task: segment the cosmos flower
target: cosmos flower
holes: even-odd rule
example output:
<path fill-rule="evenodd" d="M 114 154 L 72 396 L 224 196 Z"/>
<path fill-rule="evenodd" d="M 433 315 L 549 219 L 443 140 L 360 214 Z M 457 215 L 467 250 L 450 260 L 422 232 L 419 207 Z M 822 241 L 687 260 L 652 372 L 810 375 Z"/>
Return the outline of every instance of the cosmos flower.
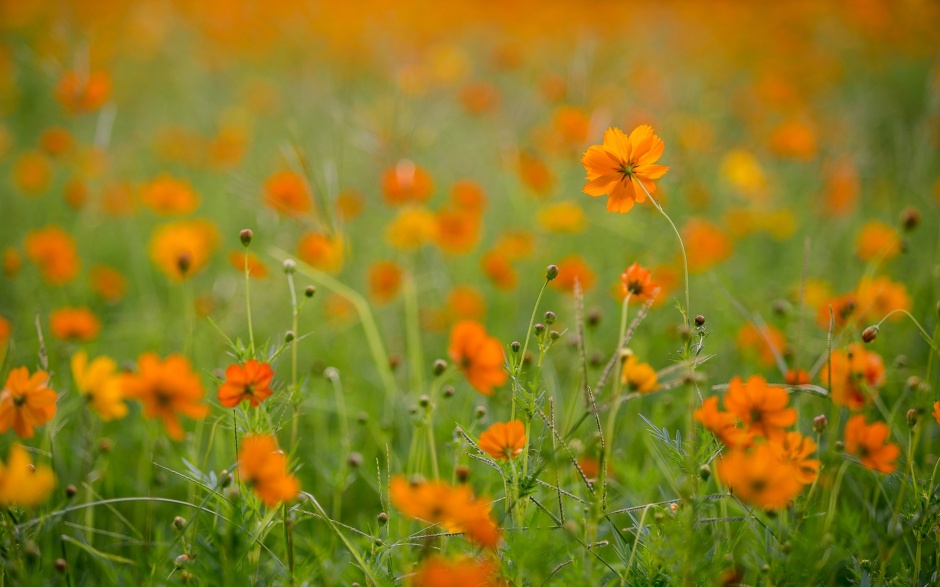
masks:
<path fill-rule="evenodd" d="M 238 454 L 240 479 L 256 493 L 268 507 L 274 507 L 278 504 L 296 498 L 300 489 L 298 480 L 288 472 L 287 458 L 283 451 L 278 448 L 276 439 L 272 434 L 249 435 L 241 440 Z"/>
<path fill-rule="evenodd" d="M 451 332 L 448 355 L 474 388 L 484 395 L 491 395 L 495 386 L 503 385 L 508 379 L 508 374 L 504 368 L 504 355 L 502 347 L 498 339 L 488 336 L 484 326 L 474 321 L 461 321 L 455 324 Z"/>
<path fill-rule="evenodd" d="M 193 418 L 202 419 L 208 414 L 208 406 L 202 403 L 204 389 L 198 374 L 192 370 L 189 360 L 181 355 L 171 355 L 162 361 L 155 353 L 150 352 L 140 355 L 137 364 L 137 373 L 123 375 L 121 383 L 125 396 L 143 402 L 143 416 L 162 420 L 169 436 L 174 440 L 182 440 L 184 431 L 179 420 L 180 414 Z"/>
<path fill-rule="evenodd" d="M 584 187 L 584 192 L 593 197 L 608 195 L 607 210 L 611 212 L 628 213 L 636 202 L 644 202 L 647 197 L 646 193 L 653 194 L 657 190 L 653 180 L 661 178 L 669 170 L 666 166 L 655 164 L 663 153 L 665 145 L 661 138 L 655 135 L 650 125 L 640 125 L 628 136 L 618 128 L 610 128 L 605 132 L 603 144 L 591 146 L 584 154 L 581 161 L 586 170 L 588 183 Z"/>
<path fill-rule="evenodd" d="M 56 412 L 57 393 L 46 386 L 50 376 L 44 371 L 38 371 L 30 375 L 27 367 L 19 367 L 11 370 L 0 394 L 0 433 L 6 433 L 11 427 L 20 438 L 31 438 L 34 434 L 34 427 L 42 425 L 51 420 Z"/>
<path fill-rule="evenodd" d="M 493 424 L 479 436 L 478 445 L 480 449 L 495 459 L 500 460 L 506 460 L 521 454 L 526 444 L 525 425 L 519 420 L 513 420 L 509 422 L 498 422 Z"/>
<path fill-rule="evenodd" d="M 222 406 L 229 408 L 234 408 L 243 401 L 249 401 L 252 407 L 256 407 L 263 401 L 272 395 L 273 391 L 270 386 L 274 376 L 274 371 L 268 363 L 250 359 L 242 365 L 236 364 L 230 365 L 225 371 L 225 381 L 218 390 L 218 398 Z"/>

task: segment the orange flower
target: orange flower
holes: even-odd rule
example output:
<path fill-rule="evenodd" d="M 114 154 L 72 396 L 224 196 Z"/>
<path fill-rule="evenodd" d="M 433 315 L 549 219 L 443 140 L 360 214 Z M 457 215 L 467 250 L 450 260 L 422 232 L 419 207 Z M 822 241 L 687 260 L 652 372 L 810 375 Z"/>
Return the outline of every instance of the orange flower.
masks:
<path fill-rule="evenodd" d="M 288 472 L 287 459 L 283 451 L 278 449 L 277 442 L 273 435 L 262 434 L 246 436 L 240 443 L 238 456 L 239 464 L 239 477 L 247 485 L 252 488 L 265 504 L 272 508 L 283 502 L 295 499 L 299 493 L 300 487 L 298 480 Z"/>
<path fill-rule="evenodd" d="M 936 421 L 940 424 L 940 401 L 934 403 L 933 408 L 933 415 Z"/>
<path fill-rule="evenodd" d="M 12 278 L 19 274 L 22 264 L 22 257 L 18 251 L 10 246 L 3 249 L 2 264 L 3 273 L 7 278 Z"/>
<path fill-rule="evenodd" d="M 452 361 L 463 373 L 469 382 L 476 390 L 485 395 L 492 395 L 494 387 L 504 384 L 509 377 L 504 368 L 504 355 L 502 347 L 498 339 L 488 336 L 486 330 L 481 324 L 470 321 L 460 321 L 452 328 L 448 352 Z"/>
<path fill-rule="evenodd" d="M 155 213 L 161 216 L 183 215 L 191 213 L 199 207 L 199 197 L 193 189 L 187 182 L 174 178 L 167 174 L 163 174 L 143 186 L 140 191 L 140 199 L 143 204 Z"/>
<path fill-rule="evenodd" d="M 67 129 L 60 126 L 53 126 L 45 129 L 40 137 L 40 145 L 43 151 L 53 157 L 58 157 L 68 152 L 74 146 L 74 139 Z"/>
<path fill-rule="evenodd" d="M 623 359 L 623 363 L 621 369 L 621 383 L 631 392 L 643 394 L 651 393 L 659 388 L 656 371 L 647 363 L 640 363 L 636 357 L 631 354 L 626 354 Z"/>
<path fill-rule="evenodd" d="M 783 429 L 794 424 L 797 418 L 796 409 L 786 408 L 790 397 L 784 388 L 769 386 L 762 376 L 751 376 L 745 384 L 739 376 L 732 379 L 724 399 L 725 407 L 754 434 L 770 439 L 777 438 L 784 434 Z"/>
<path fill-rule="evenodd" d="M 131 186 L 122 182 L 115 182 L 106 186 L 103 191 L 101 203 L 102 210 L 108 215 L 117 217 L 132 215 L 136 210 L 136 204 Z"/>
<path fill-rule="evenodd" d="M 555 233 L 567 233 L 574 234 L 582 232 L 586 229 L 587 222 L 582 208 L 574 202 L 566 201 L 550 205 L 543 208 L 538 212 L 538 221 L 547 231 Z"/>
<path fill-rule="evenodd" d="M 33 507 L 42 503 L 48 498 L 55 485 L 55 475 L 49 467 L 43 466 L 37 467 L 32 464 L 29 454 L 21 445 L 14 443 L 10 448 L 6 465 L 0 463 L 0 505 L 7 509 L 14 505 L 25 507 Z"/>
<path fill-rule="evenodd" d="M 858 284 L 855 295 L 858 305 L 857 309 L 859 317 L 863 320 L 878 321 L 890 312 L 896 309 L 911 310 L 911 301 L 904 284 L 899 282 L 893 282 L 886 275 L 873 278 L 863 277 Z M 889 320 L 899 320 L 904 317 L 900 314 L 894 314 Z"/>
<path fill-rule="evenodd" d="M 22 438 L 31 438 L 34 433 L 34 427 L 42 425 L 51 420 L 55 414 L 57 394 L 46 386 L 49 378 L 47 373 L 38 370 L 31 377 L 27 367 L 19 367 L 11 370 L 0 394 L 0 433 L 5 433 L 12 427 L 15 433 Z"/>
<path fill-rule="evenodd" d="M 802 369 L 792 370 L 794 369 L 789 369 L 784 377 L 787 384 L 796 386 L 797 385 L 803 385 L 811 383 L 809 373 Z"/>
<path fill-rule="evenodd" d="M 782 355 L 786 346 L 786 339 L 783 333 L 771 325 L 765 325 L 763 331 L 756 325 L 749 322 L 740 329 L 737 336 L 737 344 L 742 353 L 750 357 L 756 355 L 761 365 L 765 367 L 772 367 L 776 362 L 776 357 Z"/>
<path fill-rule="evenodd" d="M 739 195 L 749 200 L 755 201 L 764 200 L 767 195 L 767 179 L 759 160 L 751 153 L 743 149 L 736 148 L 729 151 L 723 156 L 720 166 L 720 172 L 723 179 L 731 185 Z"/>
<path fill-rule="evenodd" d="M 143 402 L 143 415 L 149 418 L 158 418 L 162 420 L 170 437 L 175 440 L 182 440 L 183 430 L 177 414 L 182 414 L 191 418 L 202 419 L 208 414 L 208 407 L 202 403 L 204 391 L 199 375 L 192 370 L 189 360 L 184 356 L 176 354 L 168 356 L 163 362 L 155 353 L 149 352 L 141 355 L 137 362 L 138 370 L 137 374 L 127 374 L 122 377 L 122 386 L 126 397 Z"/>
<path fill-rule="evenodd" d="M 77 390 L 82 396 L 90 407 L 105 421 L 123 418 L 127 413 L 127 406 L 124 401 L 120 375 L 117 374 L 117 363 L 109 357 L 98 357 L 89 364 L 87 354 L 83 351 L 79 351 L 72 356 L 71 367 Z"/>
<path fill-rule="evenodd" d="M 736 448 L 749 446 L 753 439 L 753 432 L 737 427 L 738 420 L 733 414 L 720 411 L 718 407 L 718 397 L 713 396 L 705 399 L 701 407 L 694 412 L 694 418 L 717 437 L 722 443 L 731 448 Z"/>
<path fill-rule="evenodd" d="M 861 229 L 856 240 L 856 255 L 862 260 L 866 262 L 892 259 L 902 252 L 902 240 L 898 232 L 894 227 L 879 221 L 868 221 Z"/>
<path fill-rule="evenodd" d="M 53 337 L 62 340 L 71 340 L 90 341 L 97 337 L 101 327 L 99 319 L 87 307 L 67 308 L 55 309 L 50 316 L 50 327 Z"/>
<path fill-rule="evenodd" d="M 833 163 L 827 164 L 825 168 L 824 211 L 828 214 L 835 216 L 844 216 L 853 212 L 856 207 L 860 191 L 860 182 L 857 169 L 853 162 L 847 158 Z"/>
<path fill-rule="evenodd" d="M 394 476 L 390 484 L 390 495 L 392 503 L 406 516 L 431 524 L 441 525 L 449 532 L 463 532 L 469 540 L 486 547 L 496 547 L 500 540 L 500 530 L 490 516 L 491 505 L 487 500 L 475 499 L 471 490 L 467 485 L 452 486 L 440 481 L 410 483 L 402 476 Z"/>
<path fill-rule="evenodd" d="M 13 170 L 13 178 L 15 186 L 27 195 L 34 196 L 40 195 L 47 190 L 52 180 L 53 169 L 48 159 L 42 152 L 30 151 L 23 154 L 16 160 Z"/>
<path fill-rule="evenodd" d="M 718 476 L 722 483 L 729 487 L 735 496 L 745 502 L 770 511 L 786 507 L 804 487 L 788 466 L 781 466 L 781 461 L 769 444 L 758 444 L 748 451 L 734 450 L 720 459 L 717 464 Z"/>
<path fill-rule="evenodd" d="M 493 458 L 499 460 L 508 460 L 522 453 L 526 443 L 526 434 L 525 425 L 519 420 L 513 420 L 509 422 L 498 422 L 491 425 L 488 429 L 481 433 L 478 442 L 478 447 Z"/>
<path fill-rule="evenodd" d="M 481 268 L 485 276 L 500 290 L 509 291 L 515 288 L 518 282 L 518 275 L 515 269 L 513 268 L 508 259 L 497 250 L 492 250 L 485 253 L 481 259 Z"/>
<path fill-rule="evenodd" d="M 365 208 L 365 204 L 363 196 L 359 193 L 353 190 L 344 190 L 336 197 L 335 206 L 338 217 L 345 222 L 348 222 L 359 216 Z"/>
<path fill-rule="evenodd" d="M 837 330 L 842 328 L 853 319 L 857 316 L 858 304 L 855 294 L 845 294 L 827 299 L 817 307 L 817 312 L 816 321 L 819 328 L 828 331 L 831 319 L 833 321 L 834 329 Z M 830 306 L 832 312 L 830 315 Z"/>
<path fill-rule="evenodd" d="M 411 587 L 501 587 L 505 584 L 499 579 L 499 565 L 493 560 L 458 559 L 450 561 L 437 557 L 431 557 L 423 562 L 410 579 Z"/>
<path fill-rule="evenodd" d="M 64 198 L 67 204 L 74 210 L 80 210 L 84 208 L 90 196 L 90 192 L 88 187 L 84 181 L 78 178 L 74 177 L 68 180 L 64 187 Z"/>
<path fill-rule="evenodd" d="M 539 196 L 545 196 L 553 189 L 555 182 L 555 177 L 551 170 L 544 161 L 532 154 L 525 152 L 520 152 L 518 156 L 518 172 L 523 183 Z"/>
<path fill-rule="evenodd" d="M 328 273 L 336 273 L 342 268 L 344 261 L 344 245 L 342 239 L 337 235 L 332 236 L 312 231 L 305 234 L 300 240 L 297 246 L 298 256 L 301 260 L 313 267 Z"/>
<path fill-rule="evenodd" d="M 113 303 L 118 301 L 124 297 L 126 289 L 126 281 L 123 275 L 117 270 L 106 266 L 100 265 L 92 268 L 89 273 L 89 280 L 94 291 L 98 295 L 107 302 Z"/>
<path fill-rule="evenodd" d="M 433 232 L 435 241 L 442 251 L 449 254 L 466 254 L 473 250 L 479 241 L 482 224 L 480 216 L 476 213 L 458 209 L 445 208 L 436 213 L 436 227 Z"/>
<path fill-rule="evenodd" d="M 521 230 L 511 230 L 501 235 L 494 246 L 494 251 L 510 260 L 517 260 L 529 257 L 534 253 L 536 243 L 533 235 L 529 232 Z"/>
<path fill-rule="evenodd" d="M 575 148 L 579 147 L 586 142 L 590 128 L 590 117 L 580 108 L 572 106 L 562 106 L 555 110 L 552 117 L 552 125 L 555 134 L 563 145 Z"/>
<path fill-rule="evenodd" d="M 820 380 L 829 387 L 832 401 L 837 405 L 845 406 L 852 410 L 858 410 L 864 407 L 870 400 L 871 395 L 885 383 L 884 366 L 881 356 L 872 351 L 867 351 L 861 343 L 851 343 L 845 352 L 838 349 L 832 351 L 830 362 L 823 366 L 820 372 Z M 830 370 L 832 375 L 831 384 L 829 380 Z"/>
<path fill-rule="evenodd" d="M 217 228 L 211 222 L 204 220 L 191 220 L 174 222 L 157 227 L 152 234 L 149 246 L 149 254 L 152 260 L 172 281 L 181 282 L 187 279 L 205 267 L 211 255 L 218 246 L 219 236 Z"/>
<path fill-rule="evenodd" d="M 687 252 L 689 271 L 695 273 L 704 272 L 713 266 L 727 259 L 732 254 L 732 245 L 730 240 L 720 228 L 706 221 L 697 219 L 690 219 L 684 226 L 681 232 L 683 241 Z"/>
<path fill-rule="evenodd" d="M 77 113 L 90 112 L 96 110 L 105 104 L 111 96 L 111 79 L 106 71 L 92 71 L 85 75 L 81 75 L 74 71 L 66 72 L 60 80 L 55 91 L 56 98 L 70 113 Z"/>
<path fill-rule="evenodd" d="M 9 321 L 2 316 L 0 316 L 0 355 L 4 355 L 5 346 L 11 336 L 12 332 L 12 327 Z"/>
<path fill-rule="evenodd" d="M 486 310 L 485 300 L 478 290 L 468 285 L 457 285 L 448 293 L 446 304 L 450 316 L 456 319 L 474 320 L 479 321 L 485 316 Z"/>
<path fill-rule="evenodd" d="M 862 464 L 871 469 L 885 473 L 892 473 L 895 469 L 895 461 L 900 452 L 898 446 L 893 443 L 886 443 L 890 433 L 889 427 L 884 422 L 877 422 L 867 426 L 864 415 L 859 414 L 849 419 L 846 425 L 844 436 L 845 451 L 850 454 L 857 455 Z"/>
<path fill-rule="evenodd" d="M 596 279 L 593 271 L 580 255 L 570 255 L 557 264 L 559 271 L 558 275 L 549 285 L 554 288 L 569 294 L 573 293 L 575 282 L 578 281 L 583 292 L 590 291 L 594 286 Z"/>
<path fill-rule="evenodd" d="M 396 206 L 404 204 L 423 203 L 429 199 L 434 190 L 433 180 L 427 171 L 408 160 L 401 160 L 393 167 L 387 170 L 382 176 L 382 191 L 386 202 L 390 205 Z"/>
<path fill-rule="evenodd" d="M 283 170 L 275 173 L 266 180 L 264 186 L 264 203 L 280 213 L 290 216 L 295 216 L 303 214 L 311 210 L 313 206 L 312 196 L 306 180 L 300 175 L 290 170 Z"/>
<path fill-rule="evenodd" d="M 397 264 L 391 261 L 384 260 L 373 263 L 368 269 L 368 274 L 369 290 L 371 298 L 377 303 L 382 304 L 387 303 L 396 297 L 401 287 L 403 276 L 402 268 Z"/>
<path fill-rule="evenodd" d="M 256 407 L 263 401 L 272 395 L 273 391 L 270 386 L 274 376 L 274 371 L 268 363 L 250 359 L 244 365 L 232 364 L 225 371 L 225 381 L 218 390 L 218 398 L 222 406 L 228 408 L 234 408 L 243 401 L 248 400 L 252 407 Z"/>
<path fill-rule="evenodd" d="M 781 463 L 790 468 L 792 475 L 801 483 L 805 485 L 810 484 L 816 479 L 821 461 L 807 458 L 817 450 L 816 442 L 797 432 L 787 432 L 784 436 L 775 441 L 770 441 L 769 445 L 777 456 Z"/>
<path fill-rule="evenodd" d="M 450 196 L 450 203 L 453 208 L 477 215 L 482 214 L 486 204 L 486 196 L 481 186 L 475 182 L 468 180 L 460 180 L 453 185 Z"/>
<path fill-rule="evenodd" d="M 654 134 L 651 125 L 640 125 L 628 136 L 618 128 L 610 128 L 605 132 L 603 144 L 591 146 L 584 154 L 581 161 L 586 170 L 588 183 L 584 186 L 584 192 L 590 196 L 601 196 L 608 195 L 607 210 L 612 212 L 628 213 L 636 202 L 646 201 L 646 193 L 653 194 L 657 190 L 653 180 L 661 178 L 670 168 L 655 163 L 661 156 L 664 150 L 664 141 Z"/>
<path fill-rule="evenodd" d="M 499 102 L 499 92 L 493 85 L 482 82 L 476 83 L 469 83 L 460 90 L 459 96 L 459 100 L 463 108 L 468 114 L 475 115 L 479 115 L 491 110 L 495 109 Z"/>
<path fill-rule="evenodd" d="M 647 300 L 651 298 L 654 292 L 659 286 L 652 280 L 650 271 L 635 262 L 621 274 L 621 282 L 624 297 L 628 293 L 642 300 Z"/>
<path fill-rule="evenodd" d="M 231 266 L 244 273 L 246 265 L 246 256 L 248 272 L 250 278 L 264 278 L 268 276 L 268 270 L 266 266 L 257 256 L 252 253 L 246 253 L 242 251 L 234 250 L 229 253 L 228 260 Z"/>
<path fill-rule="evenodd" d="M 71 282 L 79 274 L 80 262 L 76 249 L 74 239 L 62 229 L 56 226 L 48 226 L 44 228 L 29 232 L 25 240 L 25 254 L 39 269 L 45 282 L 51 285 L 64 285 Z"/>
<path fill-rule="evenodd" d="M 783 157 L 789 157 L 797 160 L 806 161 L 813 159 L 816 155 L 818 150 L 817 142 L 813 127 L 804 121 L 789 121 L 781 124 L 774 129 L 770 137 L 770 145 L 773 152 L 777 155 Z"/>

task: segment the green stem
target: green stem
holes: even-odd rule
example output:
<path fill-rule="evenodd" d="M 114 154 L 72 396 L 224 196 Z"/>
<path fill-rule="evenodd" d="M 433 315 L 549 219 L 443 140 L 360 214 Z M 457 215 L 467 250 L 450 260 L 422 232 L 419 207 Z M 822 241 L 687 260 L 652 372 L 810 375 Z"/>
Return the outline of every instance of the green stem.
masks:
<path fill-rule="evenodd" d="M 521 389 L 521 385 L 519 382 L 522 368 L 533 329 L 541 298 L 550 280 L 546 279 L 541 288 L 539 293 L 531 315 L 530 320 L 521 352 L 513 379 L 513 401 L 511 407 L 511 415 L 510 420 L 515 419 L 515 413 L 516 401 L 515 392 Z"/>
<path fill-rule="evenodd" d="M 423 349 L 421 342 L 417 293 L 413 271 L 409 271 L 404 278 L 403 290 L 407 342 L 409 362 L 409 370 L 412 388 L 412 392 L 419 395 L 423 393 L 424 387 L 423 373 L 424 365 Z"/>
<path fill-rule="evenodd" d="M 932 339 L 914 316 L 904 309 L 895 309 L 886 314 L 878 323 L 874 325 L 874 328 L 879 329 L 886 320 L 893 315 L 900 313 L 906 315 L 916 326 L 924 339 L 935 352 L 940 353 L 940 351 Z"/>
<path fill-rule="evenodd" d="M 253 332 L 250 296 L 250 270 L 247 249 L 244 253 L 244 266 L 246 314 L 249 336 L 249 352 L 253 358 L 255 351 Z"/>
<path fill-rule="evenodd" d="M 602 456 L 598 473 L 600 481 L 600 498 L 606 502 L 606 484 L 607 480 L 606 467 L 612 452 L 613 435 L 621 398 L 622 384 L 621 380 L 622 372 L 622 363 L 623 341 L 626 331 L 629 302 L 632 294 L 628 291 L 622 303 L 620 322 L 616 352 L 617 361 L 615 365 L 612 400 L 612 404 L 609 410 L 607 423 L 604 433 L 606 437 L 604 445 L 604 452 Z"/>
<path fill-rule="evenodd" d="M 676 226 L 669 216 L 658 202 L 650 193 L 642 183 L 637 181 L 649 199 L 660 213 L 666 218 L 676 235 L 679 242 L 683 260 L 685 304 L 684 315 L 687 327 L 691 325 L 690 314 L 689 271 L 686 250 L 680 233 Z"/>

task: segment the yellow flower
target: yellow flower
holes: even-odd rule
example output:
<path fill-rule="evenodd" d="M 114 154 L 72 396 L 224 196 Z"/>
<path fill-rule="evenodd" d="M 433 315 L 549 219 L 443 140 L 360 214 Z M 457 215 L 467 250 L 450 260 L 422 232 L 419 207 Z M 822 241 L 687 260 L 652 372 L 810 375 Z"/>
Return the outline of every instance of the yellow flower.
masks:
<path fill-rule="evenodd" d="M 83 396 L 90 407 L 105 421 L 123 418 L 127 413 L 127 407 L 124 401 L 120 376 L 117 372 L 117 363 L 109 357 L 98 357 L 89 363 L 87 355 L 84 351 L 79 351 L 72 356 L 71 365 L 72 372 L 78 392 Z"/>
<path fill-rule="evenodd" d="M 651 393 L 659 388 L 656 372 L 649 364 L 639 362 L 635 355 L 629 354 L 624 357 L 624 361 L 621 373 L 621 383 L 626 386 L 630 392 L 636 392 L 642 394 Z"/>
<path fill-rule="evenodd" d="M 41 503 L 48 497 L 55 484 L 55 475 L 49 467 L 33 467 L 29 454 L 20 444 L 13 444 L 10 449 L 7 465 L 0 464 L 0 506 L 9 507 L 14 504 L 24 507 L 32 507 Z"/>

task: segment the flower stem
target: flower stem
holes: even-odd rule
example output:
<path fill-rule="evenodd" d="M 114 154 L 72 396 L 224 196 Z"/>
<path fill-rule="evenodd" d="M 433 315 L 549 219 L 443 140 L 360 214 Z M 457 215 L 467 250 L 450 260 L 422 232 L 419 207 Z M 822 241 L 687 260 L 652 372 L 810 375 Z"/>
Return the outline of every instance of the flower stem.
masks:
<path fill-rule="evenodd" d="M 254 357 L 255 350 L 253 332 L 250 298 L 250 272 L 249 261 L 247 251 L 244 255 L 245 296 L 247 322 L 249 335 L 249 353 Z"/>
<path fill-rule="evenodd" d="M 673 221 L 658 202 L 645 187 L 642 182 L 637 182 L 641 187 L 646 195 L 656 208 L 666 219 L 672 228 L 678 239 L 683 260 L 685 304 L 684 315 L 686 326 L 691 326 L 690 314 L 689 273 L 687 255 L 681 235 Z"/>
<path fill-rule="evenodd" d="M 515 393 L 521 387 L 519 380 L 529 341 L 531 337 L 537 313 L 541 298 L 550 280 L 546 279 L 541 288 L 532 312 L 521 353 L 518 358 L 518 361 L 513 379 L 513 399 L 511 409 L 511 415 L 510 420 L 515 419 L 515 408 L 516 404 Z"/>

